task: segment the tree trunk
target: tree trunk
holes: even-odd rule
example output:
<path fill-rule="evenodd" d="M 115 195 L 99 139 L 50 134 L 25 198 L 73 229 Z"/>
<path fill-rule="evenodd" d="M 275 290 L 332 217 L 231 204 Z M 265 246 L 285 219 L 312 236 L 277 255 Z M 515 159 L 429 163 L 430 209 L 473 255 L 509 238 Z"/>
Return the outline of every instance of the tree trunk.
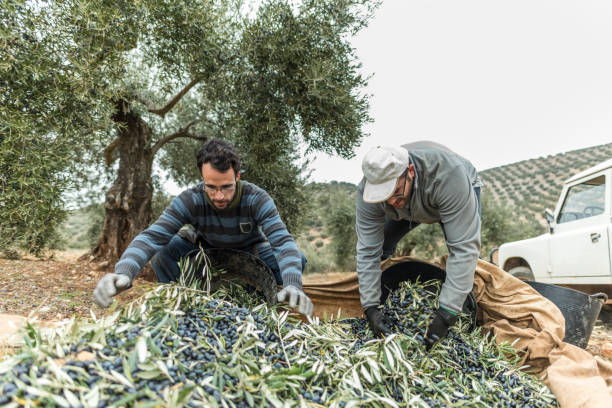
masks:
<path fill-rule="evenodd" d="M 152 183 L 151 128 L 142 118 L 130 110 L 129 104 L 123 100 L 118 103 L 117 111 L 113 117 L 114 121 L 119 125 L 118 134 L 119 168 L 116 180 L 106 194 L 105 209 L 106 213 L 101 237 L 91 254 L 96 259 L 106 259 L 114 261 L 118 259 L 134 237 L 148 226 L 151 220 L 151 211 L 153 187 Z"/>

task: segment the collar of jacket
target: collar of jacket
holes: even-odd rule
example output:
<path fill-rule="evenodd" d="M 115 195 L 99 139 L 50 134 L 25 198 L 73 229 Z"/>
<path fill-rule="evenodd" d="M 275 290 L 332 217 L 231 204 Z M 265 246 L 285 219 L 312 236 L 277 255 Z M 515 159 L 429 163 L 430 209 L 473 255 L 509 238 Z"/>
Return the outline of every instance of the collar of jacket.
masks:
<path fill-rule="evenodd" d="M 236 192 L 233 199 L 227 207 L 228 208 L 220 209 L 216 208 L 212 201 L 208 195 L 205 191 L 203 193 L 206 200 L 215 212 L 223 213 L 228 212 L 232 210 L 237 206 L 241 199 L 242 191 L 242 181 L 238 180 L 236 183 Z"/>

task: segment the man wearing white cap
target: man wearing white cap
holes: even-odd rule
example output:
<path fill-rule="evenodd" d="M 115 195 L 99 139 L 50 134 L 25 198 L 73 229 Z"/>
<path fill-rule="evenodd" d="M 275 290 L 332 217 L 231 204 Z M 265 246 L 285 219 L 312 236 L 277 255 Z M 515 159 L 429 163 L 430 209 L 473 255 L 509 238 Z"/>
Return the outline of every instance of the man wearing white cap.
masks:
<path fill-rule="evenodd" d="M 441 223 L 449 254 L 446 266 L 446 279 L 442 286 L 439 297 L 439 307 L 434 313 L 424 339 L 428 348 L 446 335 L 449 327 L 457 322 L 457 315 L 473 286 L 475 267 L 480 253 L 480 189 L 482 185 L 475 168 L 469 161 L 437 143 L 421 141 L 397 147 L 378 146 L 369 151 L 363 159 L 362 168 L 365 177 L 358 186 L 356 203 L 357 267 L 361 302 L 371 328 L 375 335 L 390 334 L 389 326 L 379 308 L 381 293 L 381 260 L 391 256 L 401 238 L 412 229 L 420 224 Z"/>

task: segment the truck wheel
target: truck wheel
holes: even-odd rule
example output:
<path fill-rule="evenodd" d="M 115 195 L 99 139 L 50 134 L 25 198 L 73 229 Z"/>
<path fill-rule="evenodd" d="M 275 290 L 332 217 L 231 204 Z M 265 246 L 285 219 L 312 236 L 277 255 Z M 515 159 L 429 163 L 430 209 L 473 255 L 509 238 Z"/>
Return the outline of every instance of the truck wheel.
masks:
<path fill-rule="evenodd" d="M 511 268 L 508 272 L 508 273 L 517 278 L 523 281 L 528 280 L 534 281 L 534 277 L 532 272 L 530 268 L 525 266 L 518 266 Z"/>

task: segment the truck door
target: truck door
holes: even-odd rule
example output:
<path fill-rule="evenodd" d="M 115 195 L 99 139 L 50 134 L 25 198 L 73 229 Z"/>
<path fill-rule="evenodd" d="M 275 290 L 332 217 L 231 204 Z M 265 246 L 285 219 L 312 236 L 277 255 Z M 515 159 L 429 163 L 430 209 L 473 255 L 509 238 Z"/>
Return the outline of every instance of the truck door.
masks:
<path fill-rule="evenodd" d="M 610 275 L 610 248 L 608 227 L 610 220 L 608 216 L 610 209 L 605 207 L 610 205 L 609 193 L 606 188 L 606 184 L 610 184 L 606 173 L 599 173 L 585 181 L 581 181 L 569 188 L 557 217 L 554 230 L 550 237 L 551 265 L 551 277 L 588 277 Z"/>

